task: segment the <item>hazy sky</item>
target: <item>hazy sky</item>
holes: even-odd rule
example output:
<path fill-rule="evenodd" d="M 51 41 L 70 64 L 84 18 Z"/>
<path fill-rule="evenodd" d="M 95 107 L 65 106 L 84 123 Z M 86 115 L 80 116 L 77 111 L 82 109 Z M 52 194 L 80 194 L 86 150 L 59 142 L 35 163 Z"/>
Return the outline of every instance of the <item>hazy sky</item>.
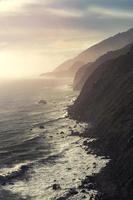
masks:
<path fill-rule="evenodd" d="M 50 71 L 65 60 L 74 56 L 93 44 L 109 36 L 118 32 L 124 31 L 132 27 L 133 27 L 133 0 L 60 0 L 0 0 L 0 78 L 9 77 L 36 76 L 43 72 Z"/>

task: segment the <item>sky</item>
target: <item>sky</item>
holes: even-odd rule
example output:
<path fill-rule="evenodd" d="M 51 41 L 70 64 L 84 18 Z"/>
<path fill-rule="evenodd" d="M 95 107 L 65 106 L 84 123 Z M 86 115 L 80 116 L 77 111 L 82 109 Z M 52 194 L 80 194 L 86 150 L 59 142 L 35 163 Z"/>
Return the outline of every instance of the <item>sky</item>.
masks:
<path fill-rule="evenodd" d="M 60 64 L 66 60 L 72 58 L 90 46 L 106 38 L 119 32 L 125 31 L 133 27 L 133 0 L 57 0 L 0 0 L 0 73 L 0 79 L 5 78 L 38 77 L 40 73 L 51 71 Z"/>

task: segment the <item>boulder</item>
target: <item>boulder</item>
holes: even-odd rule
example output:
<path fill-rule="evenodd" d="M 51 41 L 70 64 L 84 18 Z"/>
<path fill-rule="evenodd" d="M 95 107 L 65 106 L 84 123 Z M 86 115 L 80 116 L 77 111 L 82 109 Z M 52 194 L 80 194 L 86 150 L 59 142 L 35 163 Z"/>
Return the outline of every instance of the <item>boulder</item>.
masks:
<path fill-rule="evenodd" d="M 53 184 L 52 188 L 54 189 L 52 190 L 60 190 L 61 189 L 60 184 Z"/>
<path fill-rule="evenodd" d="M 69 192 L 71 195 L 75 195 L 78 194 L 78 190 L 77 192 L 76 188 L 71 188 L 69 191 Z"/>
<path fill-rule="evenodd" d="M 40 129 L 44 129 L 45 127 L 42 125 L 39 126 Z"/>
<path fill-rule="evenodd" d="M 42 104 L 47 104 L 47 101 L 45 100 L 41 100 L 37 103 Z"/>

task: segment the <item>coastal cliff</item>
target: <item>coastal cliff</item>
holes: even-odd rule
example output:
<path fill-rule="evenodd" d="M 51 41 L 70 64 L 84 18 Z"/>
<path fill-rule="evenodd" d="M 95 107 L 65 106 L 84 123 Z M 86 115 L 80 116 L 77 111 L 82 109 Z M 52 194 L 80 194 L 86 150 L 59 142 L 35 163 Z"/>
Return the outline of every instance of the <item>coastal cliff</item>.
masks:
<path fill-rule="evenodd" d="M 95 147 L 100 149 L 102 154 L 110 156 L 111 161 L 109 163 L 107 169 L 101 182 L 101 186 L 104 181 L 104 177 L 110 176 L 110 181 L 114 183 L 115 189 L 108 199 L 115 200 L 113 199 L 129 200 L 133 200 L 133 192 L 132 188 L 133 184 L 133 145 L 133 84 L 133 45 L 129 51 L 126 55 L 119 56 L 118 58 L 110 60 L 100 65 L 86 82 L 79 96 L 75 102 L 74 105 L 69 108 L 69 112 L 71 116 L 75 118 L 79 121 L 84 121 L 92 123 L 92 128 L 85 133 L 88 137 L 91 135 L 96 137 Z"/>
<path fill-rule="evenodd" d="M 73 89 L 76 90 L 81 90 L 84 85 L 86 81 L 91 75 L 100 65 L 109 60 L 114 59 L 122 55 L 125 55 L 129 50 L 132 45 L 133 44 L 129 44 L 124 47 L 120 49 L 113 51 L 108 52 L 100 57 L 94 62 L 93 63 L 89 63 L 81 67 L 77 72 L 74 79 L 73 84 Z"/>
<path fill-rule="evenodd" d="M 53 71 L 48 73 L 41 74 L 42 77 L 49 76 L 54 76 L 59 78 L 62 77 L 74 77 L 76 73 L 80 68 L 88 63 L 93 62 L 97 59 L 104 54 L 109 51 L 113 51 L 124 47 L 125 46 L 129 44 L 133 41 L 133 28 L 125 32 L 119 33 L 100 42 L 90 47 L 75 57 L 67 61 L 56 67 L 57 68 Z M 91 70 L 93 68 L 90 68 L 90 72 Z"/>

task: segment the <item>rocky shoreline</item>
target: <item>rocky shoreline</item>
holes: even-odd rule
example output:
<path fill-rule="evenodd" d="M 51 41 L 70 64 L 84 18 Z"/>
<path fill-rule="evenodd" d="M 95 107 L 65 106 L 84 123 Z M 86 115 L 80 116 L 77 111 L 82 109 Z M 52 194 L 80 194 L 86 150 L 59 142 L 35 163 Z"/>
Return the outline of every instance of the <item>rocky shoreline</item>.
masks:
<path fill-rule="evenodd" d="M 103 156 L 104 158 L 109 160 L 106 167 L 101 170 L 98 174 L 95 174 L 92 176 L 95 187 L 98 192 L 98 194 L 93 198 L 91 199 L 98 200 L 122 200 L 122 197 L 120 196 L 120 192 L 118 191 L 117 186 L 115 182 L 115 179 L 113 179 L 112 172 L 113 162 L 110 158 L 109 153 L 104 147 L 103 144 L 99 143 L 99 142 L 97 139 L 92 141 L 93 142 L 88 142 L 88 139 L 86 139 L 84 143 L 87 155 L 88 154 L 89 154 L 91 149 L 91 153 L 94 154 L 96 154 L 98 156 Z M 91 134 L 91 128 L 90 131 L 83 133 L 82 137 L 88 137 L 89 134 L 91 136 L 89 137 L 94 137 L 94 135 L 93 130 Z M 96 134 L 95 137 L 96 139 Z"/>
<path fill-rule="evenodd" d="M 114 160 L 110 159 L 110 153 L 106 147 L 97 139 L 97 135 L 94 131 L 94 128 L 90 127 L 92 128 L 84 129 L 86 130 L 82 133 L 78 132 L 79 131 L 72 131 L 71 134 L 72 137 L 77 136 L 82 137 L 80 138 L 85 138 L 85 140 L 83 144 L 83 147 L 86 153 L 89 157 L 89 154 L 93 154 L 96 156 L 102 156 L 104 160 L 105 159 L 107 159 L 110 161 L 106 164 L 108 165 L 102 169 L 99 173 L 92 173 L 92 175 L 88 175 L 84 178 L 86 179 L 81 180 L 81 184 L 76 188 L 70 188 L 67 193 L 63 196 L 56 199 L 57 200 L 69 200 L 73 199 L 75 200 L 74 196 L 78 194 L 78 193 L 83 194 L 82 198 L 79 200 L 83 199 L 94 200 L 122 200 L 124 199 L 118 187 L 117 182 L 114 176 L 113 172 L 114 168 L 113 163 L 114 165 Z M 93 169 L 97 168 L 97 163 L 93 162 Z M 89 139 L 92 138 L 92 140 Z"/>
<path fill-rule="evenodd" d="M 113 191 L 115 187 L 114 184 L 106 180 L 106 175 L 104 174 L 106 170 L 103 169 L 103 170 L 98 173 L 92 173 L 92 175 L 85 175 L 87 176 L 83 179 L 81 181 L 80 185 L 76 187 L 70 188 L 67 193 L 66 193 L 62 196 L 56 199 L 57 200 L 64 200 L 79 199 L 77 196 L 78 194 L 82 194 L 82 197 L 80 197 L 80 200 L 82 199 L 95 200 L 114 200 L 114 195 L 112 196 Z M 78 136 L 82 138 L 85 138 L 85 140 L 82 147 L 88 155 L 89 157 L 89 154 L 94 154 L 95 156 L 99 156 L 98 155 L 96 152 L 96 149 L 100 152 L 100 150 L 97 146 L 97 148 L 94 148 L 93 143 L 94 140 L 95 142 L 94 136 L 89 135 L 89 137 L 85 134 L 90 131 L 86 129 L 84 133 L 81 133 L 77 131 L 72 131 L 71 134 L 72 137 Z M 53 190 L 60 190 L 61 188 L 62 187 L 58 184 L 54 184 L 53 186 Z M 94 170 L 97 168 L 97 164 L 95 161 L 93 164 L 93 168 Z M 106 154 L 105 156 L 104 154 L 103 159 L 108 159 L 109 161 L 109 158 Z M 90 138 L 93 138 L 91 141 Z M 117 200 L 120 200 L 118 197 Z M 109 190 L 110 188 L 110 192 Z M 76 199 L 75 197 L 76 195 Z"/>

